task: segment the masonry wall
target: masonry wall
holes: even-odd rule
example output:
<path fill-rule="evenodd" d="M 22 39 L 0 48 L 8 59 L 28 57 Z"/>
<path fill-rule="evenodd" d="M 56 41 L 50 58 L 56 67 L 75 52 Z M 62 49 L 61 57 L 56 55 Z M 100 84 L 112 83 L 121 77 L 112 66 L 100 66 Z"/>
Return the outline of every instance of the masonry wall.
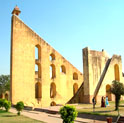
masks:
<path fill-rule="evenodd" d="M 96 87 L 100 78 L 102 72 L 105 66 L 105 64 L 108 59 L 108 58 L 107 54 L 103 51 L 100 52 L 91 50 L 87 47 L 88 48 L 84 48 L 83 51 L 83 64 L 84 80 L 84 95 L 85 101 L 84 99 L 85 103 L 93 102 L 92 101 L 92 100 L 94 93 Z"/>
<path fill-rule="evenodd" d="M 83 77 L 82 73 L 78 70 L 71 64 L 53 48 L 31 29 L 15 15 L 13 15 L 12 18 L 12 25 L 11 30 L 12 28 L 11 37 L 11 100 L 13 104 L 15 104 L 19 101 L 23 101 L 27 106 L 37 107 L 41 107 L 50 106 L 52 102 L 56 103 L 57 104 L 65 104 L 73 95 L 74 87 L 72 86 L 76 83 L 78 87 L 79 88 L 83 81 Z M 52 82 L 56 87 L 56 94 L 54 98 L 50 98 L 50 88 Z M 41 88 L 41 98 L 36 98 L 36 83 L 40 82 Z M 56 74 L 54 78 L 50 78 L 50 66 L 54 66 L 55 68 L 55 72 Z M 35 60 L 35 49 L 37 46 L 40 50 L 39 51 L 39 58 Z M 62 65 L 66 68 L 66 73 L 61 72 L 60 69 Z M 73 80 L 73 75 L 75 72 L 78 76 L 78 80 Z M 54 60 L 50 60 L 50 54 L 54 54 L 55 58 Z M 38 72 L 35 72 L 35 65 L 39 65 L 38 69 L 39 68 Z"/>
<path fill-rule="evenodd" d="M 106 89 L 107 85 L 111 86 L 113 80 L 115 80 L 115 71 L 114 66 L 117 65 L 118 65 L 119 69 L 119 73 L 120 79 L 119 81 L 123 83 L 124 83 L 124 77 L 122 75 L 122 63 L 121 56 L 115 55 L 113 55 L 111 59 L 111 61 L 108 69 L 103 81 L 100 89 L 97 97 L 97 101 L 100 102 L 101 101 L 101 97 L 104 96 L 108 95 L 107 94 Z M 111 94 L 111 98 L 108 100 L 113 101 L 115 100 L 115 99 L 114 95 Z"/>
<path fill-rule="evenodd" d="M 96 51 L 90 50 L 88 47 L 83 49 L 83 64 L 84 80 L 84 102 L 87 103 L 92 103 L 92 99 L 94 96 L 95 91 L 97 88 L 98 83 L 103 72 L 105 68 L 105 66 L 109 58 L 109 57 L 105 51 L 104 50 L 100 52 L 101 51 Z M 115 80 L 115 75 L 114 66 L 117 65 L 119 66 L 119 71 L 120 81 L 123 82 L 122 69 L 122 65 L 121 56 L 113 55 L 113 56 L 109 65 L 106 73 L 104 77 L 101 85 L 99 91 L 98 89 L 98 93 L 96 97 L 97 102 L 101 102 L 101 97 L 103 96 L 107 96 L 107 94 L 106 89 L 107 85 L 111 86 L 113 80 Z M 114 96 L 112 94 L 111 96 L 111 100 L 114 100 Z"/>

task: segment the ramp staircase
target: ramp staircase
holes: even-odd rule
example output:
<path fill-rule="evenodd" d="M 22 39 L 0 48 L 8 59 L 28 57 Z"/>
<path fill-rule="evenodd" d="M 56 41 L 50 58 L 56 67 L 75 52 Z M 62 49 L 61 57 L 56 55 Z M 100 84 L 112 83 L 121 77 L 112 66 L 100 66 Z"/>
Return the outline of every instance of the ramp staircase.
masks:
<path fill-rule="evenodd" d="M 83 99 L 84 91 L 84 83 L 83 81 L 80 87 L 74 96 L 67 102 L 68 104 L 79 103 L 83 103 Z"/>
<path fill-rule="evenodd" d="M 111 61 L 111 59 L 108 59 L 106 63 L 105 67 L 102 73 L 96 88 L 94 94 L 95 99 L 97 95 L 99 91 L 99 90 L 104 78 L 107 71 L 110 63 Z"/>
<path fill-rule="evenodd" d="M 124 123 L 124 116 L 118 116 L 116 123 Z"/>

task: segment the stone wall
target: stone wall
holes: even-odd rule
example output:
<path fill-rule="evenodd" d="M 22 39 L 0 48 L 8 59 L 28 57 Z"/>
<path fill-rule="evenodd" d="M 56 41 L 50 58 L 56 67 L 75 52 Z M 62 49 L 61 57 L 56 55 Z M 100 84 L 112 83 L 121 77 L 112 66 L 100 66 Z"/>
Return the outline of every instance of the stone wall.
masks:
<path fill-rule="evenodd" d="M 103 80 L 101 82 L 100 87 L 98 91 L 98 93 L 96 97 L 97 102 L 100 102 L 102 96 L 108 96 L 108 93 L 106 91 L 107 84 L 110 88 L 111 87 L 112 81 L 115 80 L 115 72 L 114 68 L 116 64 L 117 65 L 119 69 L 119 76 L 120 80 L 118 81 L 124 82 L 122 74 L 122 65 L 121 56 L 113 55 L 114 56 L 110 59 L 106 52 L 103 49 L 100 53 L 100 51 L 95 51 L 91 50 L 87 47 L 83 49 L 83 64 L 84 82 L 84 102 L 87 103 L 92 103 L 92 99 L 94 96 L 96 90 L 98 86 L 99 82 L 100 81 L 104 71 L 105 73 L 104 77 L 103 75 Z M 108 61 L 109 59 L 110 61 L 110 62 L 107 68 L 107 70 L 106 68 L 106 64 Z M 114 100 L 114 97 L 111 93 L 111 99 L 108 100 Z M 105 70 L 105 68 L 106 69 L 106 73 Z"/>
<path fill-rule="evenodd" d="M 53 48 L 46 42 L 37 34 L 30 28 L 20 20 L 18 16 L 14 15 L 12 16 L 11 39 L 11 100 L 13 104 L 15 104 L 19 101 L 23 101 L 27 106 L 38 107 L 42 107 L 49 106 L 56 103 L 57 104 L 64 104 L 72 98 L 74 90 L 75 87 L 73 87 L 75 83 L 77 84 L 79 88 L 83 81 L 83 77 L 82 73 L 78 70 L 62 56 Z M 38 50 L 38 57 L 39 58 L 35 59 L 36 53 L 36 47 Z M 38 71 L 35 71 L 35 64 L 38 68 Z M 52 78 L 50 74 L 50 73 L 54 76 Z M 37 88 L 39 90 L 36 92 Z M 62 68 L 61 72 L 60 68 Z M 52 68 L 52 72 L 49 71 L 51 71 Z M 50 68 L 51 65 L 51 69 Z"/>

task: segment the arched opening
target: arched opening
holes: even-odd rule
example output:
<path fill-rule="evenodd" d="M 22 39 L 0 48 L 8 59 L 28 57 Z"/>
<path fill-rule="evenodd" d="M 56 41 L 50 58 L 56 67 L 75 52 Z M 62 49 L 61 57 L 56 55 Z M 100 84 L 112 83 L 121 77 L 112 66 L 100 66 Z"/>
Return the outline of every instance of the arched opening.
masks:
<path fill-rule="evenodd" d="M 39 44 L 35 46 L 35 78 L 37 79 L 41 78 L 41 67 L 40 63 L 41 57 L 41 46 Z"/>
<path fill-rule="evenodd" d="M 35 78 L 41 78 L 41 65 L 39 64 L 35 64 Z"/>
<path fill-rule="evenodd" d="M 111 89 L 111 87 L 108 83 L 106 86 L 106 96 L 108 96 L 108 101 L 112 101 L 112 96 L 110 91 Z"/>
<path fill-rule="evenodd" d="M 41 83 L 39 82 L 38 81 L 35 85 L 35 98 L 39 98 L 38 99 L 42 97 L 41 94 L 42 96 L 41 92 L 42 94 L 41 89 Z"/>
<path fill-rule="evenodd" d="M 50 55 L 50 61 L 56 60 L 55 59 L 55 55 L 56 54 L 52 53 Z"/>
<path fill-rule="evenodd" d="M 54 98 L 56 95 L 56 87 L 55 83 L 52 82 L 50 86 L 50 98 Z"/>
<path fill-rule="evenodd" d="M 0 96 L 1 100 L 3 98 L 3 94 L 1 92 Z"/>
<path fill-rule="evenodd" d="M 53 102 L 51 102 L 50 106 L 56 106 L 56 104 L 53 100 Z"/>
<path fill-rule="evenodd" d="M 41 59 L 41 46 L 40 45 L 36 45 L 35 48 L 35 59 Z"/>
<path fill-rule="evenodd" d="M 120 81 L 119 68 L 119 67 L 116 63 L 114 66 L 115 79 L 116 81 Z"/>
<path fill-rule="evenodd" d="M 5 97 L 5 99 L 8 100 L 8 94 L 6 92 Z"/>
<path fill-rule="evenodd" d="M 78 75 L 75 71 L 73 74 L 73 80 L 78 80 Z"/>
<path fill-rule="evenodd" d="M 35 64 L 35 78 L 38 78 L 38 66 L 39 65 Z"/>
<path fill-rule="evenodd" d="M 60 72 L 64 73 L 65 75 L 66 73 L 66 69 L 64 65 L 62 65 L 60 69 Z"/>
<path fill-rule="evenodd" d="M 74 83 L 73 88 L 73 95 L 75 95 L 78 90 L 78 84 L 76 83 Z"/>
<path fill-rule="evenodd" d="M 56 77 L 56 72 L 55 65 L 53 64 L 51 64 L 50 69 L 50 78 L 52 78 L 52 79 Z"/>

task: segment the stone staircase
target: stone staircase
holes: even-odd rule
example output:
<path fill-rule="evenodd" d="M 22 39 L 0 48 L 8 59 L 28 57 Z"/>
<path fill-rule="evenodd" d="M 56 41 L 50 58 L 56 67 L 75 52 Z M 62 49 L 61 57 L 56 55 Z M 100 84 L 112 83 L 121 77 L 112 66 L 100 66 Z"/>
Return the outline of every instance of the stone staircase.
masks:
<path fill-rule="evenodd" d="M 95 99 L 98 93 L 104 78 L 107 71 L 110 63 L 111 61 L 111 59 L 108 59 L 106 63 L 105 67 L 102 73 L 96 88 L 94 94 Z"/>
<path fill-rule="evenodd" d="M 117 123 L 124 123 L 124 116 L 118 116 L 118 118 L 116 122 Z"/>
<path fill-rule="evenodd" d="M 67 103 L 68 104 L 79 103 L 83 103 L 84 91 L 84 83 L 83 81 L 80 87 L 76 93 Z"/>

